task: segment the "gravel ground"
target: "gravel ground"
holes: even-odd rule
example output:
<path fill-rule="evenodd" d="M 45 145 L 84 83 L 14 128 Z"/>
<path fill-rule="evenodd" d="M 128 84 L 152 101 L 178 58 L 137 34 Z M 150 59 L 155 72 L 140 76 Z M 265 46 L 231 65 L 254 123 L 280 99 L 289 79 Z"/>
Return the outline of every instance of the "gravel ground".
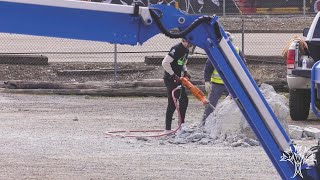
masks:
<path fill-rule="evenodd" d="M 277 15 L 255 16 L 256 15 L 250 16 L 243 16 L 244 28 L 245 30 L 250 31 L 254 30 L 275 31 L 298 31 L 302 33 L 303 28 L 309 27 L 311 24 L 315 15 L 316 14 L 312 14 L 304 16 L 294 15 L 283 15 L 281 16 Z M 225 29 L 232 31 L 237 31 L 241 29 L 242 27 L 242 18 L 240 17 L 236 17 L 226 16 L 225 18 L 223 17 L 219 17 L 219 20 Z"/>
<path fill-rule="evenodd" d="M 143 179 L 248 179 L 280 179 L 277 173 L 261 147 L 239 147 L 235 148 L 221 145 L 200 145 L 195 143 L 180 145 L 175 145 L 165 142 L 160 138 L 151 138 L 147 140 L 138 140 L 134 138 L 122 138 L 106 137 L 104 132 L 114 130 L 132 130 L 137 129 L 142 130 L 163 128 L 166 103 L 166 98 L 140 98 L 136 97 L 128 98 L 119 98 L 80 96 L 51 96 L 6 94 L 0 93 L 1 106 L 0 113 L 0 143 L 2 147 L 0 151 L 0 179 Z M 203 109 L 198 101 L 191 98 L 186 120 L 191 124 L 199 122 Z M 298 144 L 308 146 L 317 144 L 313 141 L 302 141 Z"/>
<path fill-rule="evenodd" d="M 107 81 L 114 82 L 114 75 L 113 71 L 108 74 L 82 75 L 78 73 L 75 75 L 59 75 L 58 70 L 91 70 L 108 69 L 113 68 L 113 64 L 109 63 L 51 63 L 48 65 L 43 66 L 25 65 L 10 65 L 0 64 L 0 81 L 16 80 L 33 81 L 48 81 L 77 82 L 100 81 Z M 161 79 L 164 73 L 163 68 L 159 65 L 153 66 L 142 63 L 119 63 L 118 66 L 119 70 L 124 69 L 130 69 L 126 72 L 118 73 L 117 80 L 120 81 L 130 81 L 148 79 Z M 279 64 L 268 64 L 260 63 L 258 64 L 248 64 L 248 68 L 254 78 L 262 82 L 273 80 L 286 77 L 286 69 L 285 65 Z M 204 64 L 193 64 L 188 66 L 188 70 L 191 75 L 193 80 L 198 80 L 203 81 L 203 72 Z M 150 67 L 151 71 L 139 71 L 131 72 L 131 70 L 137 70 Z"/>

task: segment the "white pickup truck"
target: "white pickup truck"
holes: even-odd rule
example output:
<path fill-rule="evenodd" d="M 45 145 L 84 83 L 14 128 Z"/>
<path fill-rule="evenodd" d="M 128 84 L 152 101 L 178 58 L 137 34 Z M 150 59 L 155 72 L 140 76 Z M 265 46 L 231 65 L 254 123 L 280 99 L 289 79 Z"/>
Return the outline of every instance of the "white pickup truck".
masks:
<path fill-rule="evenodd" d="M 305 38 L 305 40 L 293 40 L 290 45 L 287 54 L 287 81 L 289 89 L 289 103 L 290 115 L 292 120 L 306 120 L 308 117 L 310 109 L 310 103 L 311 99 L 310 94 L 311 94 L 310 85 L 311 70 L 314 63 L 320 59 L 320 12 L 318 12 L 313 21 L 310 27 L 303 30 L 303 35 Z M 304 48 L 303 43 L 306 43 L 308 48 Z M 319 101 L 315 104 L 319 109 Z"/>

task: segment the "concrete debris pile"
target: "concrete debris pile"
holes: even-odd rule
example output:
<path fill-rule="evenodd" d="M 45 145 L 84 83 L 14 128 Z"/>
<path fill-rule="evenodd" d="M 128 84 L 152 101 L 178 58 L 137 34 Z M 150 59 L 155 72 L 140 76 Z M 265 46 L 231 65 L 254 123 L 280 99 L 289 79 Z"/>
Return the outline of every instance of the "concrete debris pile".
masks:
<path fill-rule="evenodd" d="M 200 144 L 206 144 L 210 143 L 215 144 L 221 143 L 225 145 L 234 147 L 241 146 L 247 147 L 248 146 L 255 146 L 259 145 L 258 139 L 253 132 L 250 127 L 240 110 L 232 98 L 228 96 L 222 101 L 218 104 L 214 112 L 206 119 L 206 123 L 204 127 L 199 127 L 195 126 L 191 128 L 184 129 L 167 140 L 171 143 L 178 144 L 183 144 L 187 143 L 196 142 Z M 289 111 L 286 105 L 287 101 L 286 97 L 275 92 L 272 86 L 265 84 L 260 85 L 260 89 L 267 101 L 277 117 L 284 128 L 287 133 L 288 131 L 288 125 L 286 119 L 289 114 Z"/>
<path fill-rule="evenodd" d="M 301 128 L 303 127 L 293 125 L 289 125 L 290 138 L 299 140 L 304 139 L 319 139 L 320 137 L 320 129 L 311 127 Z"/>

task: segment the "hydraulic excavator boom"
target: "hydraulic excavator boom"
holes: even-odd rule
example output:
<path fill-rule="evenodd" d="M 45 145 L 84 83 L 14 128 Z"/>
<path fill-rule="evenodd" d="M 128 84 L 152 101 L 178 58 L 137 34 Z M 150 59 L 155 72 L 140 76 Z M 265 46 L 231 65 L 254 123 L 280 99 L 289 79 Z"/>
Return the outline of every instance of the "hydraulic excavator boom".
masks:
<path fill-rule="evenodd" d="M 259 89 L 242 60 L 229 40 L 223 28 L 219 23 L 217 16 L 188 15 L 170 6 L 164 5 L 152 5 L 148 7 L 142 7 L 137 4 L 134 6 L 107 4 L 68 0 L 0 0 L 0 32 L 67 38 L 108 42 L 113 43 L 135 45 L 139 44 L 141 45 L 156 34 L 162 33 L 171 38 L 185 38 L 193 44 L 203 49 L 223 80 L 227 88 L 258 138 L 262 146 L 280 175 L 284 179 L 302 179 L 301 175 L 292 177 L 296 171 L 296 166 L 288 161 L 280 161 L 284 152 L 290 149 L 294 154 L 296 151 L 294 145 L 282 127 L 264 98 Z M 320 179 L 317 167 L 302 164 L 303 178 Z M 179 29 L 179 32 L 171 33 L 171 29 Z"/>

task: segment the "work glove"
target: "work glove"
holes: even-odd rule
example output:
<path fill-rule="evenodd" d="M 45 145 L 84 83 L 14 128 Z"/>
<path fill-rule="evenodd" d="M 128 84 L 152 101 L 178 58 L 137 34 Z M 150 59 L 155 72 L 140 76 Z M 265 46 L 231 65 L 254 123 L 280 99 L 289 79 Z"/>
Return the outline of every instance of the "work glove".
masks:
<path fill-rule="evenodd" d="M 171 79 L 176 83 L 180 83 L 181 82 L 180 77 L 175 74 L 173 74 L 170 76 L 170 80 Z"/>
<path fill-rule="evenodd" d="M 184 75 L 182 76 L 189 78 L 187 79 L 191 79 L 191 75 L 186 71 L 184 71 Z"/>
<path fill-rule="evenodd" d="M 212 89 L 211 84 L 210 82 L 205 82 L 205 89 L 208 94 L 211 93 Z"/>

